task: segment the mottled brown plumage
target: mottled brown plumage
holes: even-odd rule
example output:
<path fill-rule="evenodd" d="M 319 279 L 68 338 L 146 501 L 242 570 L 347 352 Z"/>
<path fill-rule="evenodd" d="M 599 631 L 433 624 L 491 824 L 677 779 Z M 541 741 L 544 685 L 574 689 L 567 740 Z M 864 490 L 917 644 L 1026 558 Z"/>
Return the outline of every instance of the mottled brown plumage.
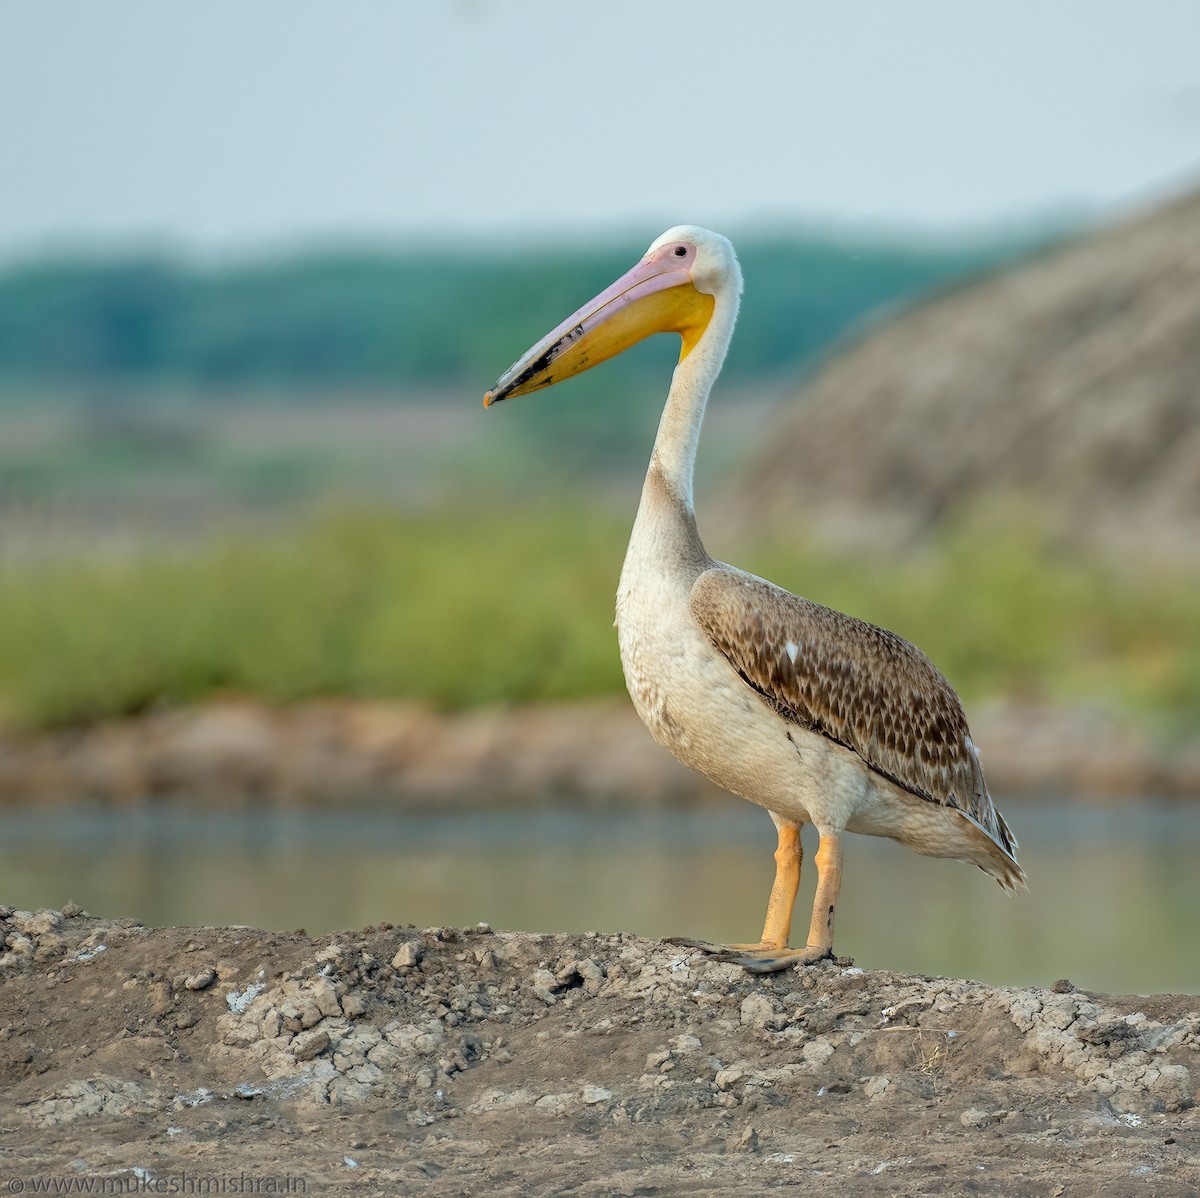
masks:
<path fill-rule="evenodd" d="M 695 620 L 738 673 L 781 715 L 854 751 L 873 770 L 921 798 L 965 812 L 1009 854 L 1017 843 L 992 803 L 958 695 L 922 651 L 895 634 L 790 593 L 766 581 L 722 565 L 701 573 L 691 590 L 690 605 Z"/>

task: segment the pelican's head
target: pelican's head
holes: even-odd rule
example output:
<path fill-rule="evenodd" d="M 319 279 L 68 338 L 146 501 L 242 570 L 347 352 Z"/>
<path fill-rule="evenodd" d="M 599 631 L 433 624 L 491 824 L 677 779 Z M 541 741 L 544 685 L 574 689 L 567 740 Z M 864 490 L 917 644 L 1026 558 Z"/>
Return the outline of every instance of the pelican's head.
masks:
<path fill-rule="evenodd" d="M 643 257 L 633 268 L 562 323 L 513 364 L 484 396 L 484 407 L 511 397 L 539 390 L 596 366 L 656 332 L 673 332 L 681 335 L 681 362 L 695 349 L 708 329 L 718 304 L 730 305 L 734 312 L 741 289 L 741 271 L 731 243 L 719 234 L 695 226 L 681 225 L 668 230 L 653 242 Z"/>

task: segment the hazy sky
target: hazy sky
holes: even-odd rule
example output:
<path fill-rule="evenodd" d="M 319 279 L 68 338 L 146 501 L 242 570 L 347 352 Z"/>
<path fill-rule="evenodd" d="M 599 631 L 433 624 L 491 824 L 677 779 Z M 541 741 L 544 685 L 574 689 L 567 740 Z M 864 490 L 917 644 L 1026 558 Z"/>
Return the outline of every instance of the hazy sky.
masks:
<path fill-rule="evenodd" d="M 241 248 L 311 236 L 454 236 L 639 227 L 647 236 L 678 220 L 728 227 L 766 219 L 958 226 L 1012 220 L 1068 208 L 1122 206 L 1180 186 L 1200 170 L 1200 4 L 1195 0 L 1012 0 L 989 4 L 950 0 L 821 1 L 613 0 L 578 5 L 555 0 L 356 0 L 338 5 L 301 0 L 63 0 L 0 0 L 0 255 L 11 256 L 64 240 L 151 238 L 193 247 Z"/>

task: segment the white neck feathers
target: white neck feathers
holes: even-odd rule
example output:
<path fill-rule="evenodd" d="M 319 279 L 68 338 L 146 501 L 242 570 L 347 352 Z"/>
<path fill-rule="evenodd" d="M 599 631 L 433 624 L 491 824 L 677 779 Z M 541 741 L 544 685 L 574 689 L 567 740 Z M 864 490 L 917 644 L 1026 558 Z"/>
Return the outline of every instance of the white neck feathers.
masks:
<path fill-rule="evenodd" d="M 675 368 L 670 389 L 660 422 L 651 459 L 651 470 L 657 469 L 670 483 L 689 511 L 693 509 L 693 474 L 702 421 L 709 394 L 722 366 L 731 340 L 738 309 L 738 289 L 732 288 L 722 294 L 718 294 L 709 325 L 690 353 Z"/>

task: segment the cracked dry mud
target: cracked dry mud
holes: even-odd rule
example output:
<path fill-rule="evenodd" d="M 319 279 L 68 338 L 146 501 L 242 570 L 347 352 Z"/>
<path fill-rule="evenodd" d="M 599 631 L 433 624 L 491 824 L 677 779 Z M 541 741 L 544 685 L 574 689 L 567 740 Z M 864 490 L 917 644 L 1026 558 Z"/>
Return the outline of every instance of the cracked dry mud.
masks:
<path fill-rule="evenodd" d="M 759 1194 L 783 1187 L 857 1194 L 1183 1195 L 1200 1193 L 1200 997 L 1103 997 L 1058 984 L 1053 991 L 990 987 L 975 982 L 871 972 L 832 963 L 760 978 L 683 949 L 619 934 L 554 935 L 382 927 L 317 939 L 245 928 L 158 929 L 93 918 L 70 906 L 62 912 L 0 912 L 0 1189 L 15 1180 L 104 1177 L 168 1186 L 184 1178 L 301 1179 L 307 1193 L 341 1189 L 359 1194 Z"/>

